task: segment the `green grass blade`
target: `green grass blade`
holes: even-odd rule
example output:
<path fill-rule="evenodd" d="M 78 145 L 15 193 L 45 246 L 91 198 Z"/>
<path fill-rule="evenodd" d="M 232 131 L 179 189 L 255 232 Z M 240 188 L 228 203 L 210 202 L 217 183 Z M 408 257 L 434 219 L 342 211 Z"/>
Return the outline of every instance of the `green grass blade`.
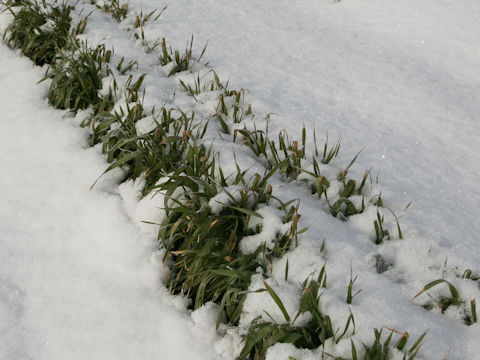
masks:
<path fill-rule="evenodd" d="M 287 322 L 290 323 L 290 317 L 283 304 L 280 298 L 279 297 L 272 288 L 268 285 L 266 281 L 263 281 L 264 285 L 267 290 L 272 298 L 275 302 L 283 314 Z"/>

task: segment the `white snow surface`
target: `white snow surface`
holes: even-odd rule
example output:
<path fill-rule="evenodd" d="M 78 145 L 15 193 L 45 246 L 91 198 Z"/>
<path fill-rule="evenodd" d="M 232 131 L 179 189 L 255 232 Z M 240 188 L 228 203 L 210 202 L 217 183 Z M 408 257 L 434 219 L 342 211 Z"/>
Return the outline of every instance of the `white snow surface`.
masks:
<path fill-rule="evenodd" d="M 86 133 L 72 124 L 67 113 L 54 110 L 45 101 L 47 84 L 35 85 L 43 72 L 2 45 L 0 49 L 0 79 L 3 91 L 0 100 L 0 162 L 2 171 L 0 178 L 0 335 L 0 358 L 8 360 L 46 359 L 215 359 L 217 354 L 212 347 L 204 345 L 201 335 L 193 331 L 193 322 L 186 312 L 178 308 L 160 281 L 161 267 L 155 257 L 156 246 L 151 237 L 144 237 L 129 219 L 118 194 L 114 193 L 119 176 L 110 176 L 91 192 L 89 187 L 107 165 L 96 149 L 87 149 Z"/>
<path fill-rule="evenodd" d="M 355 317 L 357 332 L 353 338 L 357 346 L 373 340 L 373 328 L 387 327 L 409 332 L 412 340 L 429 330 L 419 354 L 423 359 L 480 359 L 480 324 L 466 326 L 462 321 L 472 297 L 480 301 L 479 283 L 459 278 L 466 268 L 480 274 L 479 170 L 480 98 L 480 2 L 473 0 L 457 2 L 443 0 L 405 1 L 384 0 L 294 1 L 279 0 L 220 2 L 211 0 L 175 0 L 157 22 L 146 24 L 145 35 L 152 39 L 164 36 L 174 48 L 183 49 L 193 32 L 197 54 L 208 40 L 205 60 L 233 88 L 249 89 L 248 100 L 259 113 L 275 113 L 268 126 L 271 135 L 283 130 L 298 139 L 303 122 L 309 131 L 308 146 L 312 146 L 311 130 L 316 129 L 321 140 L 327 130 L 330 140 L 343 137 L 339 165 L 346 164 L 365 146 L 351 173 L 359 179 L 370 166 L 378 173 L 384 203 L 401 217 L 404 238 L 375 246 L 373 226 L 377 209 L 373 207 L 345 223 L 333 218 L 306 189 L 272 176 L 274 194 L 284 200 L 301 199 L 299 227 L 310 229 L 299 237 L 299 247 L 272 263 L 270 284 L 284 299 L 290 315 L 295 313 L 301 282 L 317 273 L 327 261 L 327 287 L 320 300 L 320 310 L 330 316 L 335 328 L 343 329 L 351 310 Z M 235 329 L 214 333 L 215 305 L 209 303 L 189 316 L 182 298 L 170 296 L 161 283 L 163 270 L 155 239 L 156 228 L 142 221 L 160 222 L 162 194 L 140 200 L 141 180 L 117 186 L 122 173 L 107 176 L 90 192 L 89 187 L 107 166 L 96 148 L 87 149 L 86 133 L 71 124 L 78 122 L 67 113 L 51 109 L 46 102 L 47 84 L 35 85 L 45 69 L 35 69 L 28 60 L 0 46 L 0 84 L 5 90 L 0 98 L 0 313 L 0 359 L 119 359 L 234 358 L 239 351 L 240 338 Z M 132 18 L 120 25 L 98 11 L 90 16 L 85 36 L 91 44 L 103 42 L 115 48 L 115 58 L 138 59 L 138 74 L 147 73 L 145 107 L 166 104 L 195 109 L 201 119 L 213 113 L 217 99 L 206 92 L 198 105 L 182 93 L 177 78 L 189 78 L 189 73 L 168 79 L 155 56 L 147 54 L 125 29 Z M 442 313 L 421 308 L 429 296 L 412 299 L 426 283 L 443 277 L 456 286 L 465 304 Z M 263 173 L 263 167 L 247 149 L 215 133 L 213 124 L 206 140 L 213 143 L 225 172 L 236 170 L 231 151 L 240 167 Z M 249 295 L 242 324 L 268 312 L 281 323 L 282 315 L 265 292 Z M 301 350 L 279 343 L 269 350 L 267 359 L 318 359 L 322 350 Z M 131 13 L 164 7 L 155 0 L 131 0 Z M 350 306 L 344 302 L 351 269 L 356 280 L 354 290 L 363 289 Z M 327 343 L 328 350 L 343 355 L 349 351 L 350 338 L 336 346 Z M 382 209 L 389 232 L 396 234 L 395 218 Z M 428 291 L 434 297 L 450 295 L 445 284 Z M 377 273 L 379 254 L 387 263 L 383 273 Z M 150 130 L 149 118 L 137 128 L 141 132 Z M 252 290 L 263 287 L 259 276 L 251 285 Z M 285 267 L 288 259 L 290 276 L 285 281 Z M 412 200 L 413 204 L 405 213 L 401 210 Z M 259 115 L 257 127 L 264 122 Z M 326 250 L 320 251 L 325 238 Z"/>
<path fill-rule="evenodd" d="M 257 225 L 261 225 L 261 231 L 257 234 L 246 236 L 240 240 L 239 249 L 245 254 L 252 254 L 264 243 L 267 249 L 273 249 L 275 245 L 275 241 L 277 237 L 277 234 L 282 234 L 287 232 L 291 226 L 291 223 L 282 224 L 282 212 L 279 210 L 272 207 L 262 206 L 256 213 L 262 217 L 253 217 L 248 224 L 253 230 Z"/>
<path fill-rule="evenodd" d="M 405 221 L 420 233 L 437 240 L 460 256 L 468 266 L 478 265 L 480 223 L 477 219 L 480 199 L 479 185 L 480 83 L 479 61 L 480 3 L 475 0 L 456 2 L 445 0 L 406 1 L 350 0 L 346 1 L 274 0 L 257 1 L 239 0 L 224 6 L 213 0 L 178 0 L 166 3 L 168 7 L 162 18 L 147 31 L 151 37 L 163 36 L 181 50 L 193 33 L 198 52 L 208 42 L 205 58 L 218 73 L 230 79 L 231 86 L 248 89 L 260 105 L 279 116 L 270 121 L 270 133 L 275 134 L 283 128 L 298 139 L 303 122 L 309 130 L 315 128 L 322 137 L 328 130 L 330 140 L 342 137 L 342 154 L 348 162 L 360 149 L 365 148 L 354 167 L 361 170 L 371 168 L 380 174 L 380 180 L 393 204 L 399 208 L 413 200 Z M 147 11 L 159 6 L 155 1 L 135 0 Z"/>

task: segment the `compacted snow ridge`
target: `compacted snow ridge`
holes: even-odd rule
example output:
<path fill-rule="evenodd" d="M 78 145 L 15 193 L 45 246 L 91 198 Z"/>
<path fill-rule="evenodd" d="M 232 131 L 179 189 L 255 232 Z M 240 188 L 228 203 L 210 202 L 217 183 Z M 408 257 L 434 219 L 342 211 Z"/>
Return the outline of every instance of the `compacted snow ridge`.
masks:
<path fill-rule="evenodd" d="M 444 1 L 404 2 L 367 0 L 317 1 L 239 1 L 222 5 L 215 1 L 178 0 L 170 3 L 131 0 L 128 18 L 118 23 L 86 1 L 75 6 L 74 21 L 91 12 L 83 40 L 115 49 L 112 64 L 123 58 L 137 60 L 136 75 L 146 74 L 144 107 L 167 106 L 195 112 L 197 121 L 210 120 L 218 105 L 218 92 L 204 92 L 193 98 L 185 92 L 179 82 L 192 83 L 197 74 L 206 80 L 212 68 L 231 89 L 246 89 L 245 104 L 252 104 L 253 114 L 230 128 L 267 129 L 273 139 L 283 130 L 293 139 L 300 139 L 303 124 L 307 129 L 307 153 L 313 151 L 313 129 L 322 147 L 327 132 L 331 144 L 342 137 L 340 156 L 321 170 L 331 178 L 332 201 L 335 195 L 335 174 L 365 147 L 347 176 L 358 180 L 373 165 L 369 196 L 381 194 L 385 208 L 368 205 L 366 211 L 342 221 L 332 216 L 324 200 L 312 195 L 299 179 L 295 181 L 275 175 L 270 179 L 275 195 L 284 201 L 300 199 L 300 227 L 309 229 L 299 236 L 299 245 L 272 264 L 269 284 L 281 298 L 291 316 L 297 312 L 304 279 L 316 275 L 327 261 L 328 286 L 321 295 L 320 310 L 331 317 L 334 327 L 342 330 L 351 312 L 355 316 L 356 333 L 336 344 L 329 342 L 322 349 L 304 350 L 282 343 L 269 348 L 267 359 L 320 359 L 323 352 L 349 358 L 352 338 L 359 348 L 373 341 L 373 329 L 385 327 L 410 334 L 409 346 L 428 329 L 417 359 L 480 359 L 480 324 L 466 325 L 472 299 L 480 300 L 480 282 L 461 277 L 467 269 L 480 274 L 478 205 L 480 198 L 478 137 L 480 133 L 480 75 L 477 68 L 480 57 L 480 4 L 472 0 L 456 3 Z M 46 100 L 48 83 L 35 84 L 45 72 L 3 45 L 0 49 L 0 82 L 4 90 L 0 100 L 0 186 L 0 359 L 235 359 L 242 347 L 241 336 L 256 316 L 281 323 L 286 320 L 267 292 L 253 292 L 264 287 L 261 274 L 253 277 L 238 329 L 224 327 L 214 330 L 218 307 L 210 303 L 191 313 L 186 298 L 170 295 L 163 285 L 163 256 L 155 239 L 163 214 L 163 195 L 156 193 L 142 198 L 143 180 L 120 183 L 121 170 L 107 174 L 90 192 L 89 187 L 108 166 L 97 147 L 88 148 L 88 132 L 77 126 L 83 115 L 51 109 Z M 190 71 L 167 77 L 171 68 L 159 66 L 158 48 L 151 54 L 134 34 L 133 24 L 136 14 L 149 12 L 169 5 L 158 21 L 146 23 L 143 30 L 147 44 L 165 37 L 172 48 L 183 49 L 194 33 L 194 57 L 209 43 L 204 57 Z M 223 134 L 217 121 L 212 120 L 203 142 L 213 145 L 224 172 L 235 172 L 234 153 L 237 164 L 253 173 L 264 173 L 265 163 L 231 135 Z M 270 241 L 284 226 L 274 208 L 264 207 L 261 233 L 242 240 L 241 249 L 247 254 L 260 243 Z M 463 304 L 441 311 L 434 301 L 452 295 L 445 282 L 414 298 L 428 282 L 443 278 L 456 287 Z M 376 246 L 374 225 L 379 210 L 392 239 Z M 353 291 L 362 290 L 349 305 L 345 302 L 350 277 L 356 278 Z M 218 213 L 227 199 L 221 192 L 210 207 Z M 151 130 L 153 119 L 146 118 L 137 124 L 138 132 Z M 1 33 L 10 17 L 0 13 Z M 399 238 L 395 216 L 399 217 L 403 237 Z M 289 265 L 288 281 L 284 279 L 287 260 Z"/>

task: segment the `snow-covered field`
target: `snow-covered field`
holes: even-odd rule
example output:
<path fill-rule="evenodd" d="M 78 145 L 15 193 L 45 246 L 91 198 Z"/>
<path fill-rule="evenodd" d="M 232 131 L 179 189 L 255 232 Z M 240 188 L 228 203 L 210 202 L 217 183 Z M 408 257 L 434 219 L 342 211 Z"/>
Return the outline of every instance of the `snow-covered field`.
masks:
<path fill-rule="evenodd" d="M 189 316 L 176 307 L 176 302 L 158 281 L 161 261 L 155 255 L 156 245 L 141 234 L 126 214 L 119 196 L 110 192 L 115 178 L 100 184 L 97 190 L 89 191 L 92 182 L 104 170 L 105 162 L 96 150 L 87 148 L 85 133 L 69 121 L 62 118 L 62 113 L 51 108 L 45 101 L 45 85 L 35 85 L 42 72 L 34 68 L 28 59 L 20 58 L 2 45 L 0 60 L 0 77 L 4 91 L 1 101 L 0 146 L 2 171 L 1 182 L 2 189 L 0 215 L 1 250 L 0 277 L 0 358 L 8 360 L 21 359 L 214 359 L 216 355 L 212 348 L 202 345 Z"/>
<path fill-rule="evenodd" d="M 234 88 L 248 88 L 248 100 L 258 114 L 274 112 L 269 123 L 270 135 L 286 130 L 292 138 L 300 138 L 303 123 L 308 130 L 307 146 L 313 147 L 311 132 L 315 128 L 322 144 L 327 129 L 331 143 L 342 137 L 342 150 L 336 165 L 344 166 L 364 147 L 351 172 L 358 179 L 367 168 L 378 174 L 385 206 L 401 216 L 403 238 L 374 245 L 375 208 L 343 222 L 331 216 L 306 189 L 275 176 L 271 181 L 282 200 L 300 199 L 301 226 L 310 229 L 299 237 L 299 246 L 274 264 L 269 284 L 278 292 L 290 313 L 296 313 L 301 281 L 327 263 L 328 285 L 320 300 L 321 310 L 331 316 L 335 328 L 343 328 L 351 309 L 357 325 L 355 341 L 367 343 L 373 341 L 373 328 L 387 327 L 409 332 L 413 340 L 429 329 L 418 358 L 479 359 L 480 324 L 465 325 L 471 299 L 480 300 L 479 282 L 460 278 L 467 268 L 480 273 L 479 175 L 480 99 L 480 3 L 473 1 L 353 1 L 238 1 L 222 5 L 217 1 L 179 0 L 169 3 L 129 1 L 130 14 L 169 6 L 160 18 L 144 26 L 147 39 L 166 38 L 171 45 L 182 50 L 193 33 L 196 54 L 209 42 L 203 60 Z M 3 45 L 0 49 L 0 168 L 0 359 L 233 359 L 242 345 L 234 329 L 222 337 L 215 333 L 215 307 L 210 304 L 192 314 L 183 298 L 170 296 L 162 283 L 163 270 L 155 239 L 156 227 L 140 221 L 160 221 L 162 201 L 156 198 L 139 201 L 132 181 L 119 186 L 120 172 L 107 175 L 91 192 L 89 188 L 108 165 L 97 147 L 88 149 L 87 132 L 77 126 L 81 117 L 51 108 L 46 101 L 48 83 L 35 84 L 45 72 Z M 159 106 L 167 104 L 195 110 L 199 119 L 213 114 L 216 101 L 198 105 L 182 93 L 177 77 L 168 78 L 155 55 L 148 55 L 127 29 L 134 16 L 119 24 L 98 10 L 91 15 L 84 37 L 91 44 L 103 43 L 115 49 L 115 58 L 138 59 L 138 74 L 147 73 L 145 102 Z M 443 278 L 455 285 L 465 305 L 449 307 L 444 314 L 436 308 L 429 312 L 421 306 L 429 300 L 426 294 L 413 298 L 429 281 Z M 227 169 L 234 151 L 240 165 L 262 172 L 262 166 L 247 149 L 212 131 L 207 134 Z M 266 292 L 249 294 L 240 324 L 247 325 L 257 314 L 268 320 L 265 309 L 279 322 L 283 316 Z M 269 359 L 319 359 L 322 351 L 296 350 L 287 345 L 275 345 L 269 353 Z M 345 301 L 351 268 L 357 279 L 353 288 L 362 290 L 349 306 Z M 328 345 L 328 352 L 349 356 L 350 338 L 335 347 Z M 443 283 L 429 291 L 434 298 L 449 295 L 448 287 Z M 375 256 L 379 255 L 392 266 L 380 275 Z M 92 5 L 79 3 L 75 16 L 90 12 Z M 252 279 L 251 290 L 263 287 L 261 279 Z M 0 23 L 3 30 L 11 17 L 2 13 Z M 289 279 L 284 281 L 285 260 L 289 260 Z M 257 126 L 264 127 L 263 116 L 256 117 Z M 319 252 L 325 238 L 326 252 Z M 180 74 L 185 81 L 192 75 Z"/>

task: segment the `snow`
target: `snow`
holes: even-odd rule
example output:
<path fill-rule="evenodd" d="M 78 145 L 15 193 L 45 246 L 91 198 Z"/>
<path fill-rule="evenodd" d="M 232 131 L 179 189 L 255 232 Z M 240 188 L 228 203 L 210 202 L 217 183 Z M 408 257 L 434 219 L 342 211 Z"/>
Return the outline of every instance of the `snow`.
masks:
<path fill-rule="evenodd" d="M 162 29 L 162 35 L 181 48 L 190 34 L 194 34 L 198 48 L 208 41 L 206 57 L 219 74 L 228 74 L 231 84 L 249 89 L 259 102 L 282 118 L 270 123 L 272 135 L 279 129 L 285 129 L 292 134 L 299 134 L 301 122 L 318 131 L 328 131 L 332 140 L 342 136 L 344 156 L 351 158 L 360 149 L 366 146 L 355 167 L 361 170 L 373 167 L 375 173 L 379 171 L 381 184 L 389 190 L 392 202 L 401 205 L 413 201 L 408 221 L 412 228 L 440 240 L 441 244 L 453 249 L 472 265 L 478 261 L 468 247 L 475 245 L 479 227 L 474 209 L 479 200 L 478 185 L 478 169 L 471 169 L 471 164 L 480 163 L 475 146 L 480 129 L 478 121 L 480 76 L 477 67 L 480 56 L 478 43 L 480 4 L 471 0 L 456 4 L 446 1 L 401 2 L 387 1 L 298 1 L 293 4 L 286 1 L 238 2 L 221 7 L 214 1 L 183 0 L 171 3 L 159 22 L 151 29 Z M 461 224 L 470 227 L 461 243 L 457 241 Z M 149 9 L 148 4 L 142 0 L 142 7 Z"/>
<path fill-rule="evenodd" d="M 255 229 L 257 226 L 261 226 L 261 230 L 258 234 L 243 237 L 239 245 L 241 251 L 245 254 L 253 254 L 261 246 L 265 244 L 267 249 L 273 249 L 275 245 L 275 240 L 277 239 L 277 235 L 282 235 L 290 229 L 291 223 L 282 223 L 282 215 L 281 211 L 270 206 L 261 206 L 257 212 L 262 217 L 252 217 L 249 223 L 250 229 Z"/>
<path fill-rule="evenodd" d="M 255 319 L 259 317 L 268 322 L 273 322 L 279 324 L 287 324 L 287 320 L 282 312 L 271 296 L 266 290 L 265 281 L 270 287 L 277 294 L 285 308 L 289 316 L 294 319 L 299 309 L 299 301 L 302 290 L 300 284 L 292 284 L 285 281 L 274 281 L 271 279 L 264 280 L 261 274 L 257 274 L 252 277 L 246 301 L 245 301 L 242 314 L 240 321 L 240 327 L 247 328 L 250 323 Z M 295 326 L 301 326 L 306 324 L 311 318 L 311 314 L 301 314 L 295 322 Z M 259 292 L 258 290 L 264 290 Z"/>
<path fill-rule="evenodd" d="M 227 187 L 218 192 L 215 196 L 210 199 L 208 204 L 211 212 L 218 216 L 222 211 L 226 207 L 235 203 L 235 201 L 240 201 L 241 197 L 240 191 L 242 187 L 235 185 Z"/>
<path fill-rule="evenodd" d="M 275 195 L 285 201 L 300 199 L 300 228 L 309 227 L 299 238 L 299 247 L 273 261 L 267 281 L 285 303 L 290 316 L 296 312 L 303 280 L 317 275 L 326 261 L 327 285 L 320 302 L 321 310 L 330 316 L 335 328 L 343 328 L 351 310 L 355 317 L 358 332 L 353 336 L 358 350 L 373 337 L 373 328 L 390 327 L 416 338 L 429 329 L 419 354 L 426 359 L 478 359 L 480 324 L 466 326 L 463 321 L 472 298 L 480 299 L 478 282 L 460 278 L 467 268 L 479 274 L 479 189 L 480 79 L 479 64 L 480 4 L 474 0 L 452 2 L 444 0 L 404 1 L 384 0 L 300 1 L 270 0 L 259 2 L 240 0 L 220 6 L 217 1 L 176 0 L 156 23 L 146 23 L 145 34 L 148 39 L 165 36 L 173 48 L 183 49 L 193 33 L 196 55 L 209 41 L 204 60 L 233 88 L 248 88 L 247 101 L 258 115 L 230 128 L 262 127 L 264 115 L 274 111 L 268 126 L 273 138 L 282 130 L 299 139 L 302 123 L 308 130 L 307 148 L 312 149 L 311 131 L 315 128 L 321 140 L 327 131 L 330 139 L 342 138 L 341 156 L 334 165 L 342 168 L 365 146 L 349 174 L 360 180 L 364 170 L 372 168 L 373 179 L 378 172 L 380 186 L 372 184 L 371 194 L 381 192 L 384 202 L 400 219 L 404 239 L 398 239 L 396 220 L 388 210 L 372 207 L 344 222 L 334 219 L 306 188 L 277 177 L 271 179 Z M 189 314 L 186 298 L 170 296 L 162 284 L 163 262 L 155 240 L 159 225 L 163 215 L 164 198 L 160 192 L 141 198 L 142 178 L 120 184 L 122 171 L 105 176 L 92 191 L 87 190 L 107 166 L 97 148 L 87 149 L 87 133 L 75 127 L 81 116 L 53 110 L 46 104 L 47 83 L 35 85 L 45 71 L 1 45 L 0 50 L 0 83 L 5 90 L 0 98 L 0 163 L 2 168 L 0 202 L 0 358 L 31 359 L 83 358 L 122 359 L 178 358 L 233 359 L 242 347 L 238 328 L 214 330 L 216 305 L 209 304 Z M 214 113 L 219 100 L 216 92 L 203 93 L 195 100 L 183 93 L 178 80 L 192 81 L 188 72 L 167 79 L 168 68 L 160 67 L 155 53 L 147 55 L 126 29 L 132 18 L 119 25 L 101 12 L 91 14 L 84 37 L 92 44 L 103 43 L 115 49 L 114 58 L 138 59 L 137 76 L 145 72 L 145 109 L 166 104 L 194 111 L 201 120 Z M 213 143 L 225 173 L 234 172 L 236 166 L 263 174 L 263 166 L 246 147 L 219 133 L 212 122 L 206 141 Z M 422 306 L 431 300 L 426 294 L 413 298 L 427 283 L 441 277 L 455 285 L 465 305 L 427 312 Z M 265 310 L 281 324 L 286 320 L 267 292 L 249 293 L 241 326 L 246 327 L 257 315 L 270 322 Z M 259 210 L 264 215 L 262 232 L 242 241 L 243 251 L 248 253 L 264 242 L 270 243 L 282 226 L 272 207 Z M 318 359 L 322 350 L 302 350 L 278 343 L 268 350 L 268 359 Z M 379 209 L 393 239 L 376 246 L 373 224 Z M 131 0 L 129 9 L 146 13 L 159 6 L 156 1 Z M 222 192 L 208 204 L 214 214 L 219 214 L 230 198 Z M 345 301 L 350 276 L 358 276 L 353 290 L 362 290 L 349 306 Z M 326 344 L 329 352 L 348 355 L 350 338 L 340 344 Z M 432 297 L 449 296 L 448 287 L 444 283 L 428 291 Z M 139 134 L 153 129 L 151 116 L 136 123 Z M 262 276 L 255 274 L 249 290 L 264 288 Z M 333 201 L 341 184 L 333 180 L 327 194 Z M 3 13 L 0 22 L 2 32 L 10 17 Z M 112 84 L 112 78 L 105 78 L 103 92 Z M 285 281 L 285 267 L 288 259 L 290 276 Z M 126 106 L 123 98 L 116 109 Z M 204 76 L 208 71 L 196 64 Z M 328 172 L 336 167 L 321 167 Z"/>
<path fill-rule="evenodd" d="M 150 237 L 144 237 L 129 219 L 115 190 L 120 176 L 108 176 L 90 192 L 89 187 L 107 165 L 96 149 L 87 149 L 86 133 L 71 125 L 68 113 L 53 110 L 45 101 L 46 84 L 35 85 L 44 72 L 1 45 L 0 50 L 0 78 L 4 91 L 0 99 L 0 162 L 2 167 L 0 203 L 0 358 L 5 359 L 178 359 L 215 359 L 216 352 L 204 344 L 192 329 L 193 323 L 185 311 L 175 308 L 170 296 L 159 280 L 161 268 L 152 260 L 156 245 Z"/>
<path fill-rule="evenodd" d="M 310 350 L 300 349 L 295 348 L 292 344 L 288 344 L 278 343 L 268 349 L 266 360 L 290 360 L 289 357 L 293 358 L 297 360 L 313 360 L 317 358 Z"/>
<path fill-rule="evenodd" d="M 158 232 L 165 213 L 164 209 L 164 197 L 162 193 L 158 191 L 154 191 L 146 196 L 142 198 L 141 193 L 145 184 L 145 180 L 142 176 L 134 180 L 128 180 L 119 185 L 118 191 L 123 201 L 124 208 L 131 220 L 139 229 L 141 233 L 148 237 L 149 240 L 154 241 L 157 237 Z"/>

